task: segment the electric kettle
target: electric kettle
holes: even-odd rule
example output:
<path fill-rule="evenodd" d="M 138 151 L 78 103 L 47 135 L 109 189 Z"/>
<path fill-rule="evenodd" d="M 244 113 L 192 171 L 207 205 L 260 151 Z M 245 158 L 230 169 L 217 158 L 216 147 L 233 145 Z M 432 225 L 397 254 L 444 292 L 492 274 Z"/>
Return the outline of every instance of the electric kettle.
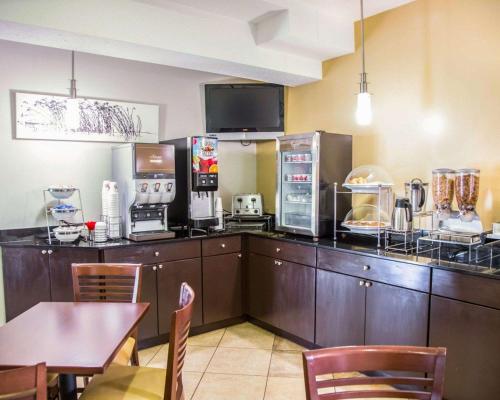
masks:
<path fill-rule="evenodd" d="M 396 200 L 394 209 L 392 215 L 392 228 L 397 231 L 403 231 L 401 232 L 411 231 L 413 227 L 413 218 L 412 205 L 408 198 L 397 198 Z"/>

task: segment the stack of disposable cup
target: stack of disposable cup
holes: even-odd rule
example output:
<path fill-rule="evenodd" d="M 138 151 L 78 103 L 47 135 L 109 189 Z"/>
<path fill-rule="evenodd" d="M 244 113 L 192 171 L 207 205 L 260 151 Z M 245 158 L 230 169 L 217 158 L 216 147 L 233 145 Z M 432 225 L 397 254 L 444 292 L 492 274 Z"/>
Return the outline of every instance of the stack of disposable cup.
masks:
<path fill-rule="evenodd" d="M 104 222 L 108 221 L 107 220 L 108 212 L 108 196 L 110 189 L 110 181 L 106 180 L 104 180 L 102 186 L 102 217 Z"/>
<path fill-rule="evenodd" d="M 119 202 L 120 198 L 119 195 L 118 186 L 116 182 L 110 182 L 110 189 L 107 198 L 107 209 L 108 215 L 107 215 L 109 235 L 110 239 L 115 239 L 120 237 L 120 213 Z"/>
<path fill-rule="evenodd" d="M 215 203 L 215 210 L 216 218 L 218 218 L 218 222 L 219 222 L 215 229 L 215 230 L 219 231 L 224 230 L 224 221 L 223 210 L 222 201 L 221 197 L 217 197 Z"/>

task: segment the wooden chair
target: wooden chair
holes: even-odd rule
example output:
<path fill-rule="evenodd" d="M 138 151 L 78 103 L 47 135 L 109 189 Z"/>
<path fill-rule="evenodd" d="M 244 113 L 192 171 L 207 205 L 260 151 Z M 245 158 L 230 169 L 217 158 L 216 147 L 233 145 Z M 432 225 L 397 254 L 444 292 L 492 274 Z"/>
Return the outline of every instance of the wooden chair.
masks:
<path fill-rule="evenodd" d="M 441 400 L 443 394 L 446 348 L 409 347 L 401 346 L 350 346 L 308 351 L 303 353 L 304 370 L 307 400 L 328 400 L 347 399 L 390 398 L 430 400 Z M 359 373 L 355 375 L 355 371 L 364 372 L 386 372 L 399 371 L 396 376 L 384 374 L 371 374 L 367 376 Z M 359 385 L 378 385 L 373 387 Z M 420 377 L 410 373 L 419 373 Z"/>
<path fill-rule="evenodd" d="M 142 264 L 107 264 L 103 263 L 99 264 L 72 264 L 72 271 L 74 300 L 77 302 L 122 302 L 133 303 L 140 302 L 142 279 Z M 113 364 L 128 365 L 129 361 L 133 365 L 139 366 L 139 361 L 137 345 L 137 337 L 138 333 L 136 329 L 131 336 L 124 344 L 113 360 Z"/>
<path fill-rule="evenodd" d="M 38 400 L 47 400 L 47 372 L 45 363 L 39 363 L 39 364 L 32 366 L 18 368 L 4 371 L 0 371 L 0 399 L 5 400 L 36 398 Z"/>
<path fill-rule="evenodd" d="M 93 378 L 81 396 L 79 400 L 146 400 L 151 399 L 184 400 L 184 393 L 182 381 L 182 372 L 187 346 L 187 342 L 193 310 L 194 291 L 184 282 L 181 286 L 179 308 L 172 315 L 167 366 L 167 370 L 158 368 L 140 367 L 133 366 L 129 367 L 114 365 L 110 366 L 103 375 L 98 375 Z"/>

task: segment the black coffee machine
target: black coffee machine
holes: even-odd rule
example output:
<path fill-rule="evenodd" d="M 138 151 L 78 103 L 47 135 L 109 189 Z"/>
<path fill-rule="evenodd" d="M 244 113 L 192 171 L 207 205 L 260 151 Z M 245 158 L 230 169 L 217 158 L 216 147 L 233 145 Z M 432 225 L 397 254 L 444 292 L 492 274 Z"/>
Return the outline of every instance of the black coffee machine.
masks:
<path fill-rule="evenodd" d="M 215 212 L 215 194 L 218 189 L 218 176 L 217 139 L 203 136 L 195 136 L 160 142 L 174 145 L 175 149 L 176 184 L 176 196 L 174 200 L 169 206 L 168 221 L 171 230 L 187 230 L 190 236 L 200 234 L 207 234 L 220 223 Z"/>

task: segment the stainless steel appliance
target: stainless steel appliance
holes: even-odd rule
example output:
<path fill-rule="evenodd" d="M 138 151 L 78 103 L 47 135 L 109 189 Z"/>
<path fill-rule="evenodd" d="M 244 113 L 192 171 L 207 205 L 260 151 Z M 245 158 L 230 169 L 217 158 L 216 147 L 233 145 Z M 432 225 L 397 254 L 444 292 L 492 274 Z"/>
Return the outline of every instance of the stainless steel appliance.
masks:
<path fill-rule="evenodd" d="M 232 196 L 232 216 L 263 216 L 263 208 L 262 195 L 259 193 L 254 193 L 252 194 L 238 194 Z"/>
<path fill-rule="evenodd" d="M 277 139 L 277 180 L 276 213 L 276 230 L 317 237 L 333 234 L 334 210 L 334 182 L 341 183 L 352 169 L 352 136 L 317 131 L 317 132 L 286 136 Z M 350 198 L 339 198 L 337 216 L 340 223 L 350 208 Z"/>
<path fill-rule="evenodd" d="M 168 230 L 167 217 L 167 207 L 174 199 L 176 195 L 174 147 L 170 145 L 160 144 L 126 144 L 112 148 L 112 170 L 113 180 L 117 182 L 121 192 L 120 202 L 122 213 L 122 232 L 126 238 L 137 241 L 160 239 L 175 237 L 175 233 Z"/>
<path fill-rule="evenodd" d="M 207 233 L 219 224 L 219 220 L 216 215 L 215 202 L 215 194 L 218 189 L 218 176 L 217 139 L 208 137 L 195 136 L 160 142 L 166 144 L 173 145 L 175 149 L 176 179 L 177 193 L 175 198 L 169 207 L 169 223 L 174 230 L 188 230 L 190 235 L 198 232 Z"/>
<path fill-rule="evenodd" d="M 413 218 L 412 205 L 408 198 L 397 198 L 395 204 L 392 215 L 392 229 L 396 231 L 407 232 L 412 230 L 413 226 Z"/>
<path fill-rule="evenodd" d="M 405 183 L 405 195 L 409 200 L 412 206 L 413 213 L 419 213 L 425 210 L 425 206 L 427 198 L 428 188 L 429 184 L 423 182 L 420 178 L 415 178 L 408 182 Z"/>

